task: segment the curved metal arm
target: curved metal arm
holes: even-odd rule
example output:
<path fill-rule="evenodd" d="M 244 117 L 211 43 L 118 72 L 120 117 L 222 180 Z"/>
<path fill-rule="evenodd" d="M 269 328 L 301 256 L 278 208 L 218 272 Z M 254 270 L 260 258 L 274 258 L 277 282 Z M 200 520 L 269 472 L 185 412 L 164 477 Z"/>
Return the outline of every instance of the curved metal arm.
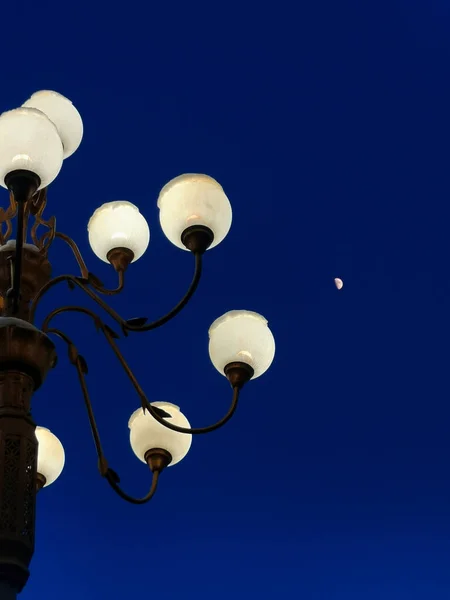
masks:
<path fill-rule="evenodd" d="M 89 273 L 88 269 L 80 251 L 76 243 L 67 235 L 60 232 L 55 232 L 55 238 L 61 239 L 70 247 L 80 269 L 81 275 L 83 278 L 87 278 Z"/>
<path fill-rule="evenodd" d="M 87 280 L 90 285 L 98 292 L 105 295 L 114 295 L 119 293 L 123 290 L 124 284 L 124 275 L 122 271 L 119 271 L 119 281 L 118 286 L 114 289 L 105 288 L 97 278 L 97 277 L 90 273 L 79 249 L 75 241 L 67 235 L 57 231 L 54 236 L 62 240 L 70 247 L 80 269 L 81 277 Z"/>
<path fill-rule="evenodd" d="M 154 419 L 167 428 L 179 433 L 196 435 L 194 434 L 205 434 L 217 430 L 228 422 L 234 414 L 238 404 L 240 390 L 236 385 L 233 389 L 233 396 L 231 405 L 226 415 L 221 419 L 215 423 L 209 426 L 198 428 L 185 428 L 174 425 L 160 416 L 157 413 L 152 405 L 148 401 L 145 397 L 145 406 Z"/>
<path fill-rule="evenodd" d="M 76 368 L 86 407 L 96 450 L 99 462 L 99 469 L 104 476 L 107 468 L 101 468 L 108 464 L 107 463 L 103 450 L 97 425 L 85 379 L 85 374 L 87 371 L 87 365 L 83 357 L 80 356 L 75 345 L 69 337 L 64 333 L 57 329 L 50 329 L 46 333 L 56 335 L 68 345 L 69 355 L 69 359 L 71 363 Z"/>
<path fill-rule="evenodd" d="M 148 324 L 139 326 L 130 324 L 125 320 L 102 299 L 86 285 L 86 283 L 71 275 L 62 275 L 56 277 L 43 286 L 33 300 L 30 310 L 30 321 L 33 322 L 36 309 L 41 298 L 50 288 L 63 281 L 70 282 L 80 288 L 98 304 L 108 314 L 119 324 L 124 332 L 131 331 L 143 332 L 158 328 L 173 318 L 185 307 L 197 288 L 202 272 L 202 255 L 198 253 L 194 253 L 195 265 L 194 275 L 188 290 L 184 296 L 172 310 L 162 317 Z M 44 321 L 43 328 L 48 327 L 50 320 L 60 312 L 59 308 L 49 314 Z"/>
<path fill-rule="evenodd" d="M 144 504 L 150 501 L 156 492 L 159 478 L 159 472 L 155 471 L 153 474 L 151 486 L 149 491 L 144 497 L 140 498 L 136 498 L 129 495 L 124 492 L 120 487 L 116 481 L 113 475 L 109 472 L 105 476 L 108 482 L 114 491 L 123 499 L 133 504 Z"/>
<path fill-rule="evenodd" d="M 32 301 L 30 309 L 30 321 L 33 322 L 36 310 L 39 303 L 42 298 L 47 291 L 59 283 L 66 282 L 73 286 L 77 286 L 88 295 L 107 312 L 110 316 L 116 320 L 122 321 L 121 317 L 103 300 L 94 292 L 88 287 L 90 282 L 68 274 L 55 277 L 42 287 Z M 123 287 L 123 272 L 119 274 L 119 281 L 120 279 L 119 287 Z M 47 318 L 50 318 L 50 314 Z"/>
<path fill-rule="evenodd" d="M 152 483 L 149 491 L 143 498 L 136 498 L 125 493 L 119 485 L 120 479 L 116 472 L 109 468 L 106 458 L 103 452 L 99 433 L 85 379 L 85 375 L 87 372 L 87 365 L 85 360 L 78 352 L 75 346 L 69 337 L 58 329 L 51 329 L 46 332 L 55 335 L 65 341 L 69 349 L 69 357 L 70 361 L 76 368 L 86 407 L 98 458 L 98 467 L 101 475 L 106 479 L 113 490 L 123 499 L 134 504 L 143 504 L 151 500 L 156 491 L 159 477 L 159 471 L 153 471 Z"/>
<path fill-rule="evenodd" d="M 126 321 L 122 325 L 126 330 L 133 331 L 147 331 L 155 329 L 165 324 L 177 315 L 187 304 L 197 289 L 202 273 L 202 253 L 194 253 L 195 265 L 194 274 L 188 289 L 182 299 L 165 315 L 146 325 L 138 326 L 129 325 Z"/>
<path fill-rule="evenodd" d="M 90 316 L 94 321 L 96 328 L 101 330 L 109 344 L 113 350 L 141 400 L 141 405 L 144 411 L 148 410 L 152 417 L 162 425 L 167 428 L 179 433 L 196 435 L 208 433 L 220 428 L 228 422 L 235 412 L 238 404 L 240 389 L 237 385 L 233 387 L 233 394 L 231 406 L 225 416 L 215 423 L 209 426 L 197 428 L 185 428 L 173 424 L 161 417 L 148 400 L 145 393 L 131 369 L 120 351 L 114 338 L 114 332 L 101 321 L 100 317 L 85 307 L 67 306 L 56 310 L 53 316 L 66 312 L 79 312 Z M 44 332 L 52 332 L 56 330 L 43 328 Z M 49 318 L 47 325 L 51 322 Z"/>

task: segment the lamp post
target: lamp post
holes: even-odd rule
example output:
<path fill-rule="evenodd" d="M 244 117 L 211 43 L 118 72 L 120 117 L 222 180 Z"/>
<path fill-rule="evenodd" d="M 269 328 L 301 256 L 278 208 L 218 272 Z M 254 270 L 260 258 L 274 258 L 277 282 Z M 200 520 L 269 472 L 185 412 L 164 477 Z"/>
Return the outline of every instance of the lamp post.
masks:
<path fill-rule="evenodd" d="M 193 255 L 195 264 L 193 279 L 184 297 L 164 316 L 152 322 L 144 318 L 124 319 L 103 298 L 123 291 L 126 268 L 144 254 L 150 239 L 149 226 L 135 205 L 124 201 L 108 202 L 95 211 L 88 224 L 89 242 L 94 253 L 116 271 L 118 281 L 116 289 L 107 289 L 88 268 L 75 242 L 67 235 L 57 230 L 55 217 L 44 217 L 48 186 L 57 176 L 64 162 L 79 146 L 84 131 L 79 112 L 68 99 L 53 91 L 39 91 L 20 107 L 0 115 L 0 185 L 9 190 L 9 207 L 0 212 L 0 599 L 14 599 L 27 582 L 34 547 L 36 494 L 59 478 L 65 462 L 64 448 L 57 437 L 45 427 L 36 427 L 31 414 L 32 395 L 43 383 L 49 371 L 56 366 L 56 348 L 51 338 L 59 339 L 67 347 L 69 360 L 76 370 L 85 404 L 97 455 L 99 472 L 117 494 L 127 501 L 136 504 L 146 503 L 154 496 L 162 470 L 182 460 L 189 450 L 193 434 L 209 433 L 223 425 L 234 415 L 242 386 L 268 369 L 274 357 L 275 343 L 267 322 L 261 315 L 248 311 L 231 311 L 216 320 L 209 329 L 209 353 L 214 366 L 231 383 L 232 399 L 228 413 L 218 422 L 207 427 L 192 428 L 179 407 L 168 402 L 150 402 L 120 350 L 120 338 L 160 327 L 178 314 L 192 297 L 199 283 L 204 253 L 222 241 L 230 230 L 232 215 L 231 206 L 221 186 L 207 175 L 189 174 L 176 177 L 161 190 L 158 201 L 161 227 L 169 241 Z M 71 312 L 82 313 L 105 339 L 129 378 L 139 398 L 139 406 L 129 419 L 131 447 L 138 459 L 147 464 L 152 474 L 149 492 L 143 498 L 134 498 L 121 489 L 119 476 L 109 465 L 104 453 L 86 382 L 88 370 L 86 361 L 70 338 L 54 323 L 60 315 Z M 43 296 L 54 286 L 66 283 L 70 289 L 78 288 L 89 297 L 100 312 L 70 304 L 53 309 L 39 326 L 35 325 L 36 310 Z M 48 253 L 55 241 L 68 244 L 80 271 L 78 275 L 53 275 Z M 115 330 L 103 321 L 105 314 L 118 325 Z"/>

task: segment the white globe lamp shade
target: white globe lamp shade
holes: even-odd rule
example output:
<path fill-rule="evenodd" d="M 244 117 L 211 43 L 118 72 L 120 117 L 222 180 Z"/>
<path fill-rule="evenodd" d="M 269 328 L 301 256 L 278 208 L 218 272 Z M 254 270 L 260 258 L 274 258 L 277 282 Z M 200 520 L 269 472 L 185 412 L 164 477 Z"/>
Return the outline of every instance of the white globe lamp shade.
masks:
<path fill-rule="evenodd" d="M 139 460 L 146 462 L 144 457 L 148 450 L 159 448 L 171 453 L 172 460 L 169 466 L 172 466 L 179 462 L 185 457 L 189 450 L 192 442 L 192 435 L 188 434 L 180 433 L 170 430 L 159 423 L 152 417 L 148 411 L 143 412 L 143 408 L 139 408 L 131 416 L 129 420 L 130 438 L 130 443 L 133 451 Z M 152 406 L 158 407 L 171 415 L 171 419 L 164 417 L 169 423 L 185 428 L 191 428 L 187 419 L 181 412 L 178 406 L 165 402 L 153 402 Z"/>
<path fill-rule="evenodd" d="M 83 135 L 83 123 L 79 112 L 70 100 L 64 96 L 54 91 L 46 90 L 42 90 L 33 94 L 22 106 L 38 109 L 44 113 L 55 125 L 62 141 L 64 158 L 71 156 L 77 149 L 81 142 Z"/>
<path fill-rule="evenodd" d="M 10 173 L 17 170 L 25 170 L 33 172 L 40 178 L 41 182 L 39 189 L 46 187 L 55 179 L 61 168 L 63 160 L 63 148 L 61 140 L 55 125 L 44 113 L 36 109 L 23 107 L 2 113 L 0 117 L 0 185 L 6 188 L 5 177 Z"/>
<path fill-rule="evenodd" d="M 148 246 L 150 238 L 150 232 L 147 222 L 135 205 L 126 201 L 115 201 L 104 204 L 95 211 L 88 224 L 89 243 L 94 253 L 105 262 L 109 262 L 107 258 L 109 251 L 118 248 L 125 248 L 132 251 L 134 255 L 132 262 L 138 260 L 144 253 Z"/>
<path fill-rule="evenodd" d="M 266 319 L 257 313 L 244 310 L 235 310 L 226 313 L 215 321 L 209 329 L 209 352 L 212 363 L 221 374 L 225 375 L 224 370 L 227 365 L 234 362 L 242 362 L 251 366 L 254 371 L 253 379 L 259 377 L 271 366 L 275 353 L 275 341 Z"/>
<path fill-rule="evenodd" d="M 169 240 L 178 247 L 187 250 L 181 240 L 182 233 L 188 228 L 195 225 L 207 226 L 214 234 L 214 239 L 209 248 L 212 248 L 220 243 L 226 236 L 231 226 L 232 218 L 232 212 L 231 205 L 221 185 L 211 177 L 201 174 L 184 174 L 173 179 L 163 187 L 159 195 L 158 204 L 160 211 L 160 223 L 164 233 Z"/>
<path fill-rule="evenodd" d="M 57 437 L 49 430 L 43 427 L 36 427 L 36 435 L 38 442 L 38 450 L 37 473 L 41 475 L 46 479 L 44 488 L 54 482 L 60 475 L 63 469 L 65 462 L 65 454 L 63 446 Z"/>

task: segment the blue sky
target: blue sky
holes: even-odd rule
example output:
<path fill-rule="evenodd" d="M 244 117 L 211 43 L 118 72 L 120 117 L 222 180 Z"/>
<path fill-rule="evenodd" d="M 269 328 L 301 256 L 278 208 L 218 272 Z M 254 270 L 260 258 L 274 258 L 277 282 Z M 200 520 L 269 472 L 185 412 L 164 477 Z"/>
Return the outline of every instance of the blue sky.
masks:
<path fill-rule="evenodd" d="M 27 2 L 3 7 L 1 111 L 18 106 L 37 89 L 54 89 L 72 99 L 84 119 L 85 138 L 49 190 L 48 215 L 56 214 L 59 229 L 77 239 L 91 270 L 111 285 L 115 276 L 88 247 L 86 225 L 95 207 L 122 198 L 138 205 L 151 226 L 151 241 L 146 255 L 129 269 L 126 291 L 112 302 L 124 316 L 160 316 L 184 292 L 193 271 L 189 255 L 169 244 L 159 227 L 156 200 L 161 186 L 181 172 L 205 172 L 220 181 L 232 203 L 235 219 L 226 241 L 206 254 L 204 279 L 187 310 L 160 330 L 119 342 L 151 400 L 179 403 L 193 425 L 208 424 L 226 412 L 231 393 L 209 361 L 206 334 L 212 321 L 227 310 L 244 308 L 264 314 L 274 333 L 278 350 L 271 370 L 245 388 L 236 417 L 221 431 L 196 439 L 186 460 L 163 473 L 158 494 L 149 506 L 125 505 L 97 474 L 95 453 L 76 376 L 59 344 L 59 364 L 34 399 L 33 417 L 58 435 L 66 448 L 66 468 L 58 481 L 39 495 L 36 552 L 24 600 L 126 598 L 302 598 L 306 600 L 447 599 L 450 591 L 449 422 L 449 202 L 450 13 L 445 2 L 413 1 L 260 3 L 78 3 L 66 6 L 51 0 L 45 6 Z M 88 382 L 108 458 L 131 493 L 145 493 L 150 476 L 129 449 L 127 421 L 139 403 L 107 347 L 82 315 L 61 317 L 57 325 L 75 339 L 90 365 Z M 49 293 L 38 314 L 38 322 L 54 307 L 76 300 L 87 307 L 90 303 L 64 286 Z M 75 268 L 69 252 L 55 242 L 52 259 L 55 275 Z M 334 288 L 333 277 L 344 279 L 344 290 Z"/>

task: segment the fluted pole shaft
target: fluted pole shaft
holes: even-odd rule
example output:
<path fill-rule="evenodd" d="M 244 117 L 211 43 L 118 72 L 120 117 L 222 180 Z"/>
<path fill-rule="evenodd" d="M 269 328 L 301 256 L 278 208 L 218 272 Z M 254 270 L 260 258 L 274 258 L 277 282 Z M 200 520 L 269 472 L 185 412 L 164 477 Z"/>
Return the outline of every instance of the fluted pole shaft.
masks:
<path fill-rule="evenodd" d="M 34 381 L 29 375 L 17 370 L 0 371 L 0 581 L 5 598 L 8 586 L 19 593 L 29 577 L 28 568 L 34 552 L 36 487 L 37 443 L 35 432 L 35 425 L 30 416 L 30 405 L 34 387 Z"/>

